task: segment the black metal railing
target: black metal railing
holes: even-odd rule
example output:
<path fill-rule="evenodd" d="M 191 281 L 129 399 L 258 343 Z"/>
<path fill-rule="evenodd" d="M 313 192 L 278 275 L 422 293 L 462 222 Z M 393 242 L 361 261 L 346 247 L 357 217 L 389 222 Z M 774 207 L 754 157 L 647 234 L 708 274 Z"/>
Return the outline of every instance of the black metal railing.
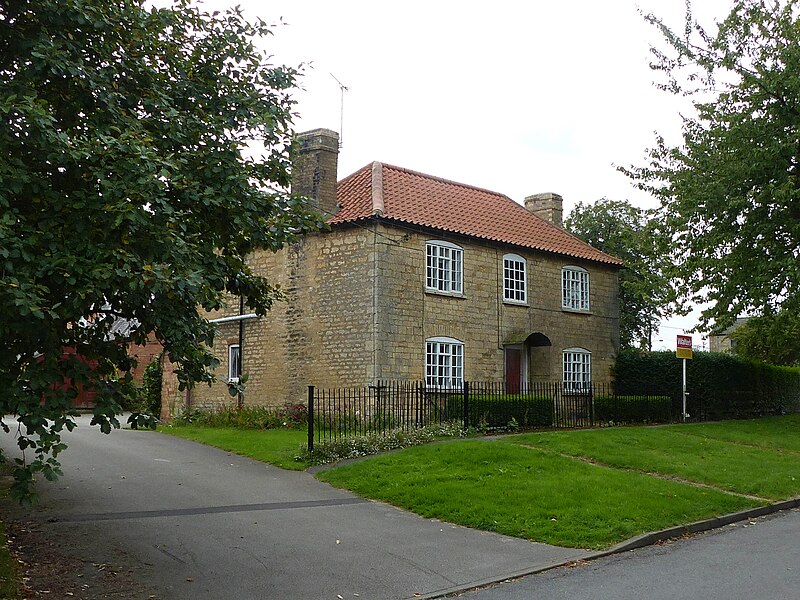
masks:
<path fill-rule="evenodd" d="M 504 429 L 573 428 L 626 423 L 668 422 L 678 419 L 681 411 L 680 398 L 673 395 L 641 393 L 616 395 L 611 386 L 600 384 L 566 387 L 560 382 L 533 382 L 508 389 L 504 383 L 484 382 L 466 382 L 457 389 L 433 387 L 418 381 L 381 381 L 365 388 L 344 388 L 328 389 L 308 386 L 309 425 L 308 430 L 309 449 L 317 442 L 375 434 L 384 434 L 393 429 L 409 430 L 430 425 L 456 423 L 462 427 L 487 431 Z"/>

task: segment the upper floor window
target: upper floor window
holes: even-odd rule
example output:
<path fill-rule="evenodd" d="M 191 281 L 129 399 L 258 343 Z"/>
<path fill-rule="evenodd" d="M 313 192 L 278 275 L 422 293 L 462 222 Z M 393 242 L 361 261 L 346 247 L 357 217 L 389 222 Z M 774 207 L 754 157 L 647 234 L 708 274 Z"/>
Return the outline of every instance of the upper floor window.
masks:
<path fill-rule="evenodd" d="M 589 272 L 582 268 L 573 266 L 569 266 L 562 269 L 562 308 L 589 311 Z"/>
<path fill-rule="evenodd" d="M 426 344 L 425 380 L 428 387 L 439 387 L 449 389 L 461 389 L 463 382 L 463 368 L 464 344 L 456 339 L 444 337 L 428 338 Z"/>
<path fill-rule="evenodd" d="M 458 294 L 462 293 L 463 250 L 454 244 L 443 241 L 428 241 L 426 245 L 426 290 L 433 291 Z"/>
<path fill-rule="evenodd" d="M 236 384 L 239 380 L 241 372 L 241 359 L 240 346 L 237 344 L 232 344 L 228 346 L 228 381 Z"/>
<path fill-rule="evenodd" d="M 527 297 L 526 260 L 521 256 L 514 254 L 506 254 L 503 258 L 503 299 L 507 302 L 523 304 L 527 303 Z"/>
<path fill-rule="evenodd" d="M 591 381 L 591 353 L 583 348 L 570 348 L 563 351 L 563 386 L 565 391 L 585 391 L 590 387 Z"/>

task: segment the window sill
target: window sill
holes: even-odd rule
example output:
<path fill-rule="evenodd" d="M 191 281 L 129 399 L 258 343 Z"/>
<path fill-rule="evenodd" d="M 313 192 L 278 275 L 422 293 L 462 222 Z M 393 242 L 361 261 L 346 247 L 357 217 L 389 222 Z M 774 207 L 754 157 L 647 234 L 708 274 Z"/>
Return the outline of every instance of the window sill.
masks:
<path fill-rule="evenodd" d="M 589 309 L 576 309 L 565 307 L 562 306 L 561 310 L 563 311 L 561 312 L 576 314 L 592 315 L 594 313 Z"/>
<path fill-rule="evenodd" d="M 527 302 L 513 301 L 514 300 L 503 299 L 503 304 L 505 305 L 514 306 L 525 307 L 529 307 L 529 304 Z"/>
<path fill-rule="evenodd" d="M 430 295 L 447 297 L 464 299 L 467 297 L 462 293 L 448 292 L 431 289 L 426 288 L 425 293 Z"/>
<path fill-rule="evenodd" d="M 437 394 L 441 393 L 442 394 L 463 393 L 463 383 L 460 387 L 452 386 L 434 386 L 426 384 L 424 390 L 427 393 Z"/>
<path fill-rule="evenodd" d="M 584 390 L 568 389 L 562 389 L 562 397 L 585 397 L 591 394 L 592 390 L 588 388 Z"/>

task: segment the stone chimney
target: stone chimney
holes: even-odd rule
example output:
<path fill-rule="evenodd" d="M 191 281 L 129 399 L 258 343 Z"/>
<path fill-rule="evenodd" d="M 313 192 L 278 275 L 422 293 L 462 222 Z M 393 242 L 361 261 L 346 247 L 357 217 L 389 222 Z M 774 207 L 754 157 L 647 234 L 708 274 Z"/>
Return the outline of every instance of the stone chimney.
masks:
<path fill-rule="evenodd" d="M 317 129 L 297 134 L 293 149 L 291 193 L 302 195 L 312 200 L 315 207 L 322 211 L 327 216 L 335 214 L 338 210 L 336 198 L 337 169 L 339 145 L 339 134 L 329 129 Z"/>
<path fill-rule="evenodd" d="M 563 213 L 563 199 L 561 195 L 549 192 L 531 195 L 525 198 L 524 203 L 527 210 L 546 221 L 558 227 L 563 227 L 562 221 Z"/>

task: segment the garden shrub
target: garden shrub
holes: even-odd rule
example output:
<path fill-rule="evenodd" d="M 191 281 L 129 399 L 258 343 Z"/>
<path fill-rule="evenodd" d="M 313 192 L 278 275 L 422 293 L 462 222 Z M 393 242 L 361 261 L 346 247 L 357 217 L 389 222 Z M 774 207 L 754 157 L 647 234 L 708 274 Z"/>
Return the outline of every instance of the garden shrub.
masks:
<path fill-rule="evenodd" d="M 142 407 L 142 412 L 146 413 L 155 417 L 159 417 L 161 413 L 162 401 L 162 386 L 163 370 L 161 358 L 161 354 L 157 354 L 145 369 L 143 376 L 143 384 L 141 389 Z"/>
<path fill-rule="evenodd" d="M 120 396 L 119 403 L 122 410 L 133 414 L 129 421 L 133 427 L 147 423 L 147 427 L 153 424 L 149 421 L 157 420 L 161 412 L 161 396 L 162 374 L 161 354 L 157 354 L 151 361 L 144 370 L 142 385 L 137 387 L 133 385 L 131 394 Z"/>
<path fill-rule="evenodd" d="M 620 424 L 629 423 L 648 423 L 669 422 L 673 415 L 673 399 L 667 396 L 631 395 L 616 396 L 610 395 L 599 395 L 594 397 L 594 412 L 595 422 Z"/>
<path fill-rule="evenodd" d="M 551 427 L 553 423 L 554 413 L 553 397 L 549 395 L 535 394 L 470 394 L 468 401 L 468 426 L 480 429 L 493 429 Z M 451 405 L 447 411 L 450 416 L 463 415 L 463 396 L 454 394 L 449 401 Z"/>
<path fill-rule="evenodd" d="M 215 408 L 193 408 L 185 409 L 174 418 L 173 425 L 189 424 L 210 427 L 229 427 L 243 429 L 264 429 L 289 428 L 307 425 L 308 413 L 307 407 L 302 404 L 286 403 L 279 407 L 269 406 L 247 405 L 240 407 L 236 405 L 228 405 Z"/>
<path fill-rule="evenodd" d="M 377 412 L 373 414 L 361 414 L 359 410 L 347 409 L 333 412 L 316 413 L 314 427 L 318 429 L 324 429 L 339 434 L 365 434 L 372 431 L 382 431 L 397 428 L 397 419 L 391 412 Z"/>
<path fill-rule="evenodd" d="M 466 433 L 458 422 L 450 422 L 409 429 L 399 428 L 392 429 L 383 433 L 375 432 L 359 436 L 320 441 L 314 444 L 313 450 L 309 452 L 306 447 L 302 448 L 297 460 L 310 462 L 312 464 L 326 464 L 346 459 L 372 455 L 391 450 L 405 448 L 428 443 L 440 437 L 464 437 Z"/>

